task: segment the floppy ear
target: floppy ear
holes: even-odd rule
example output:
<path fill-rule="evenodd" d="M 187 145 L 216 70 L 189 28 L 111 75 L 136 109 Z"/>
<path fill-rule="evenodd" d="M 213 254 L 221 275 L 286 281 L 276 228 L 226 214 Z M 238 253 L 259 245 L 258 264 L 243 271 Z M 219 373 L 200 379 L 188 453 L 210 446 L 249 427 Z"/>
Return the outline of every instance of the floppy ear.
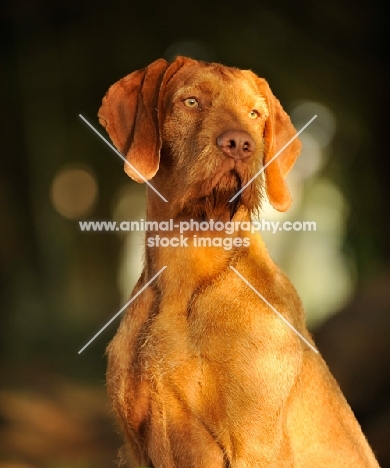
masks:
<path fill-rule="evenodd" d="M 161 143 L 158 120 L 157 110 L 160 87 L 165 72 L 170 65 L 163 58 L 154 62 L 144 69 L 136 71 L 128 75 L 110 87 L 102 102 L 98 115 L 100 123 L 104 126 L 115 146 L 126 158 L 126 159 L 144 178 L 140 177 L 129 164 L 125 164 L 125 172 L 133 179 L 138 182 L 151 179 L 156 173 L 159 167 Z"/>
<path fill-rule="evenodd" d="M 271 161 L 278 151 L 296 135 L 296 131 L 287 113 L 285 112 L 277 98 L 274 96 L 265 80 L 258 78 L 262 95 L 266 97 L 269 111 L 268 119 L 266 120 L 264 134 L 264 158 L 263 162 L 264 166 Z M 268 198 L 273 207 L 279 211 L 286 211 L 291 205 L 292 201 L 288 187 L 286 183 L 285 178 L 300 153 L 301 147 L 300 139 L 296 138 L 265 168 L 266 190 Z"/>

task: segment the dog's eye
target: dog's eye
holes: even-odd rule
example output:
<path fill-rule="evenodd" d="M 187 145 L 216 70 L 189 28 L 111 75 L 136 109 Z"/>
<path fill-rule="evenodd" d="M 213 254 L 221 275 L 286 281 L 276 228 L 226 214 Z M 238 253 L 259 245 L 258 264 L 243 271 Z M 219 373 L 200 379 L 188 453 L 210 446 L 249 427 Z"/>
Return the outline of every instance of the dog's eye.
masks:
<path fill-rule="evenodd" d="M 255 119 L 259 117 L 259 112 L 256 110 L 251 110 L 248 115 L 250 115 L 248 116 L 252 119 Z"/>
<path fill-rule="evenodd" d="M 191 108 L 194 108 L 199 106 L 199 103 L 197 99 L 195 98 L 188 98 L 184 100 L 184 105 Z"/>

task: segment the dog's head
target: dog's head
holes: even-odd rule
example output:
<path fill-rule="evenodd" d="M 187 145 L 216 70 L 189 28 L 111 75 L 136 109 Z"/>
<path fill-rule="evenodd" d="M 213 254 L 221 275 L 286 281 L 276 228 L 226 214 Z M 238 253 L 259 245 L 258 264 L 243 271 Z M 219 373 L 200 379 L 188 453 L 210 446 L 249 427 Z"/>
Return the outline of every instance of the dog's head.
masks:
<path fill-rule="evenodd" d="M 272 93 L 266 81 L 249 71 L 226 67 L 218 64 L 201 62 L 183 57 L 179 57 L 171 64 L 160 58 L 144 69 L 130 74 L 112 86 L 104 98 L 98 117 L 118 149 L 131 165 L 125 164 L 125 170 L 129 176 L 138 182 L 154 178 L 153 182 L 168 200 L 176 215 L 182 212 L 194 215 L 213 214 L 215 218 L 225 209 L 233 215 L 240 204 L 250 211 L 256 209 L 261 198 L 263 183 L 262 175 L 253 180 L 230 205 L 229 200 L 265 166 L 265 187 L 270 203 L 279 211 L 286 211 L 292 202 L 285 178 L 299 153 L 301 145 L 297 137 L 270 163 L 274 156 L 296 133 L 288 116 Z"/>

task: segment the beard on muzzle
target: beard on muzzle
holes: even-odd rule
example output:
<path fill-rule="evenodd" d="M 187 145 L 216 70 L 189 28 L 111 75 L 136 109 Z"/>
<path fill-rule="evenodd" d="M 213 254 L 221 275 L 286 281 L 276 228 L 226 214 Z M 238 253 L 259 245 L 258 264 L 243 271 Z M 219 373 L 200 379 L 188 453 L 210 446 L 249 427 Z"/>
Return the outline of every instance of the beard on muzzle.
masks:
<path fill-rule="evenodd" d="M 230 171 L 227 177 L 222 178 L 222 179 L 212 190 L 211 197 L 213 201 L 213 205 L 214 209 L 218 211 L 222 209 L 225 212 L 230 213 L 228 214 L 231 221 L 239 207 L 241 203 L 242 194 L 241 193 L 230 203 L 230 199 L 234 197 L 241 189 L 242 183 L 240 175 L 235 171 Z"/>

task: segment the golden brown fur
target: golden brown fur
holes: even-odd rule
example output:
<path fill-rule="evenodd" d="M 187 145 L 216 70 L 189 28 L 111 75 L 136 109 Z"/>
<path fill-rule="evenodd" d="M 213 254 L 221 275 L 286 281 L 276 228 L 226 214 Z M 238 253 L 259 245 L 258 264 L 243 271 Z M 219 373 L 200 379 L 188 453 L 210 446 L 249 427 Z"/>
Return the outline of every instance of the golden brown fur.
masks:
<path fill-rule="evenodd" d="M 189 239 L 188 247 L 148 247 L 145 253 L 145 268 L 135 290 L 135 295 L 163 266 L 168 268 L 132 302 L 108 350 L 107 384 L 110 398 L 126 438 L 129 467 L 149 466 L 156 468 L 264 468 L 273 467 L 342 468 L 379 467 L 349 407 L 321 357 L 308 347 L 229 267 L 233 266 L 311 343 L 311 338 L 305 327 L 302 305 L 293 285 L 271 260 L 259 235 L 237 231 L 230 237 L 248 237 L 249 245 L 227 249 L 220 247 L 194 247 L 194 233 L 184 233 Z M 300 151 L 299 139 L 295 140 L 233 203 L 228 201 L 296 132 L 286 114 L 264 80 L 249 72 L 179 57 L 171 64 L 159 59 L 145 69 L 133 73 L 112 86 L 104 99 L 98 116 L 117 147 L 134 167 L 166 197 L 168 204 L 148 187 L 148 220 L 195 220 L 248 221 L 261 202 L 264 191 L 275 208 L 284 212 L 292 202 L 284 179 Z M 252 149 L 247 157 L 229 157 L 217 140 L 228 131 L 247 132 Z M 143 180 L 132 168 L 126 165 L 126 172 L 137 181 Z M 210 231 L 200 235 L 213 238 L 222 236 L 220 232 Z M 178 237 L 178 231 L 158 233 L 165 237 Z M 157 233 L 147 232 L 146 242 Z"/>

